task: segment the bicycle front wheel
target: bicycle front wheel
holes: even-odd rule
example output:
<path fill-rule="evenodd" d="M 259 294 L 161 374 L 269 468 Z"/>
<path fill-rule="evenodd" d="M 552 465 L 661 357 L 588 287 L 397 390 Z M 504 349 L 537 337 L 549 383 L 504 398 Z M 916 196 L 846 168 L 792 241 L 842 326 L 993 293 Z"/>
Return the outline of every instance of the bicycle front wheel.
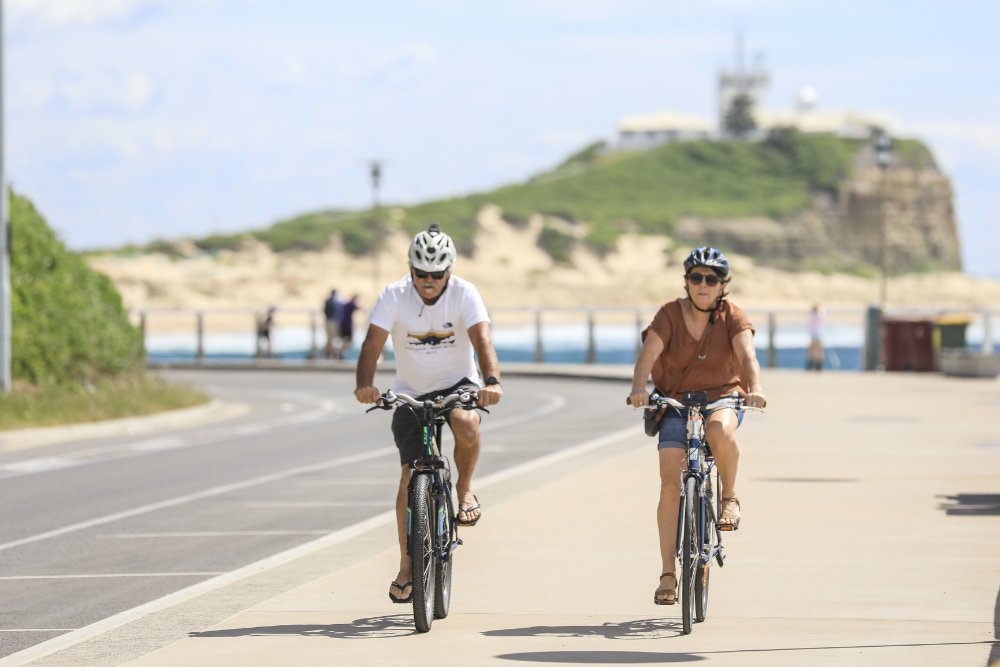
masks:
<path fill-rule="evenodd" d="M 695 617 L 697 622 L 703 622 L 707 616 L 709 587 L 712 559 L 712 550 L 716 545 L 714 511 L 711 505 L 711 498 L 709 495 L 701 506 L 701 511 L 704 516 L 704 525 L 705 545 L 697 564 L 695 587 Z M 710 493 L 710 479 L 706 477 L 706 484 Z"/>
<path fill-rule="evenodd" d="M 681 545 L 682 577 L 680 584 L 682 595 L 682 610 L 683 634 L 690 634 L 695 618 L 696 581 L 699 562 L 697 514 L 697 485 L 695 477 L 688 477 L 685 483 L 682 541 Z"/>
<path fill-rule="evenodd" d="M 415 627 L 420 632 L 428 632 L 434 619 L 435 583 L 435 565 L 437 560 L 434 545 L 434 533 L 432 523 L 435 519 L 434 500 L 432 492 L 430 476 L 426 474 L 414 475 L 409 491 L 410 533 L 409 547 L 413 574 L 412 589 L 412 599 Z"/>

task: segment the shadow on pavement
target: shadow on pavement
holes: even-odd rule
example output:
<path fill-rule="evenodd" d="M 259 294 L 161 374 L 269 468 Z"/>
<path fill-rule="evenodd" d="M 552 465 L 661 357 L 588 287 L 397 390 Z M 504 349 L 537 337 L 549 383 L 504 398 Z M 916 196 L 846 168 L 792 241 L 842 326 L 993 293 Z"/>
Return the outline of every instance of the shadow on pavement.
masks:
<path fill-rule="evenodd" d="M 356 619 L 351 624 L 311 625 L 283 625 L 225 629 L 190 633 L 188 637 L 203 638 L 259 636 L 312 636 L 345 639 L 385 638 L 406 636 L 416 633 L 411 615 L 392 615 Z"/>
<path fill-rule="evenodd" d="M 948 516 L 1000 516 L 1000 494 L 957 494 L 952 496 L 937 496 L 945 500 L 940 506 Z"/>
<path fill-rule="evenodd" d="M 600 625 L 580 626 L 538 626 L 493 630 L 483 632 L 483 636 L 498 637 L 537 637 L 546 636 L 569 637 L 603 637 L 609 639 L 653 639 L 681 635 L 681 626 L 679 620 L 645 619 L 621 623 L 606 622 Z"/>
<path fill-rule="evenodd" d="M 503 654 L 495 656 L 501 659 L 526 662 L 580 664 L 630 664 L 691 662 L 706 659 L 699 656 L 681 653 L 643 652 L 633 651 L 540 651 L 534 652 Z"/>

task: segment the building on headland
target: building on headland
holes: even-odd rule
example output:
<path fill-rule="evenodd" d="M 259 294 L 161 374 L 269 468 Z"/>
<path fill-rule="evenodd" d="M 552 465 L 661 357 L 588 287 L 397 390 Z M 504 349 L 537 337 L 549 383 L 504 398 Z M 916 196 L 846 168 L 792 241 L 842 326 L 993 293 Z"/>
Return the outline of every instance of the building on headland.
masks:
<path fill-rule="evenodd" d="M 886 120 L 871 114 L 850 110 L 822 110 L 817 108 L 818 95 L 810 85 L 801 88 L 791 109 L 783 110 L 769 109 L 764 106 L 764 99 L 770 86 L 770 75 L 764 66 L 762 56 L 757 55 L 750 67 L 745 66 L 742 51 L 742 41 L 738 37 L 736 66 L 732 69 L 722 69 L 718 76 L 717 99 L 717 118 L 715 123 L 702 116 L 665 110 L 650 114 L 625 116 L 618 124 L 615 148 L 619 150 L 645 150 L 661 144 L 694 140 L 726 138 L 726 115 L 733 107 L 734 101 L 743 96 L 748 102 L 756 129 L 744 135 L 747 140 L 761 140 L 776 130 L 790 129 L 809 134 L 825 133 L 848 138 L 866 139 L 889 128 Z"/>
<path fill-rule="evenodd" d="M 693 114 L 680 114 L 668 111 L 664 111 L 652 114 L 628 116 L 619 121 L 617 147 L 622 150 L 644 150 L 665 143 L 712 138 L 715 134 L 715 128 L 707 119 Z"/>

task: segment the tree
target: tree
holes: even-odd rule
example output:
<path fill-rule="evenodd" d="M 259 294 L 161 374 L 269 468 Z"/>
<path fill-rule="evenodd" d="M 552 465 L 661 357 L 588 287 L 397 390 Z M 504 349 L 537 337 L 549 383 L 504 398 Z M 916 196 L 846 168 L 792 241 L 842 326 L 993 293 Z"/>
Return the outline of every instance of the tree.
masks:
<path fill-rule="evenodd" d="M 757 128 L 753 113 L 754 101 L 747 93 L 740 93 L 734 97 L 724 117 L 724 130 L 728 135 L 740 138 L 745 137 Z"/>

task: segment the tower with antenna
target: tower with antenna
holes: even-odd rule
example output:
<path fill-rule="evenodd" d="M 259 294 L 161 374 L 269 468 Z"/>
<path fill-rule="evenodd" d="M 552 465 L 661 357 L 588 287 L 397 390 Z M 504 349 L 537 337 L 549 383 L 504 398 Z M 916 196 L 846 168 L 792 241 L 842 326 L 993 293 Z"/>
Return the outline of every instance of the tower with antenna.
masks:
<path fill-rule="evenodd" d="M 726 115 L 737 97 L 743 95 L 749 98 L 753 108 L 758 108 L 770 85 L 770 77 L 763 65 L 763 54 L 755 54 L 752 65 L 748 68 L 745 59 L 743 39 L 742 34 L 738 34 L 736 40 L 736 58 L 735 69 L 721 69 L 718 79 L 718 125 L 720 134 L 724 134 L 726 125 L 725 121 Z"/>

